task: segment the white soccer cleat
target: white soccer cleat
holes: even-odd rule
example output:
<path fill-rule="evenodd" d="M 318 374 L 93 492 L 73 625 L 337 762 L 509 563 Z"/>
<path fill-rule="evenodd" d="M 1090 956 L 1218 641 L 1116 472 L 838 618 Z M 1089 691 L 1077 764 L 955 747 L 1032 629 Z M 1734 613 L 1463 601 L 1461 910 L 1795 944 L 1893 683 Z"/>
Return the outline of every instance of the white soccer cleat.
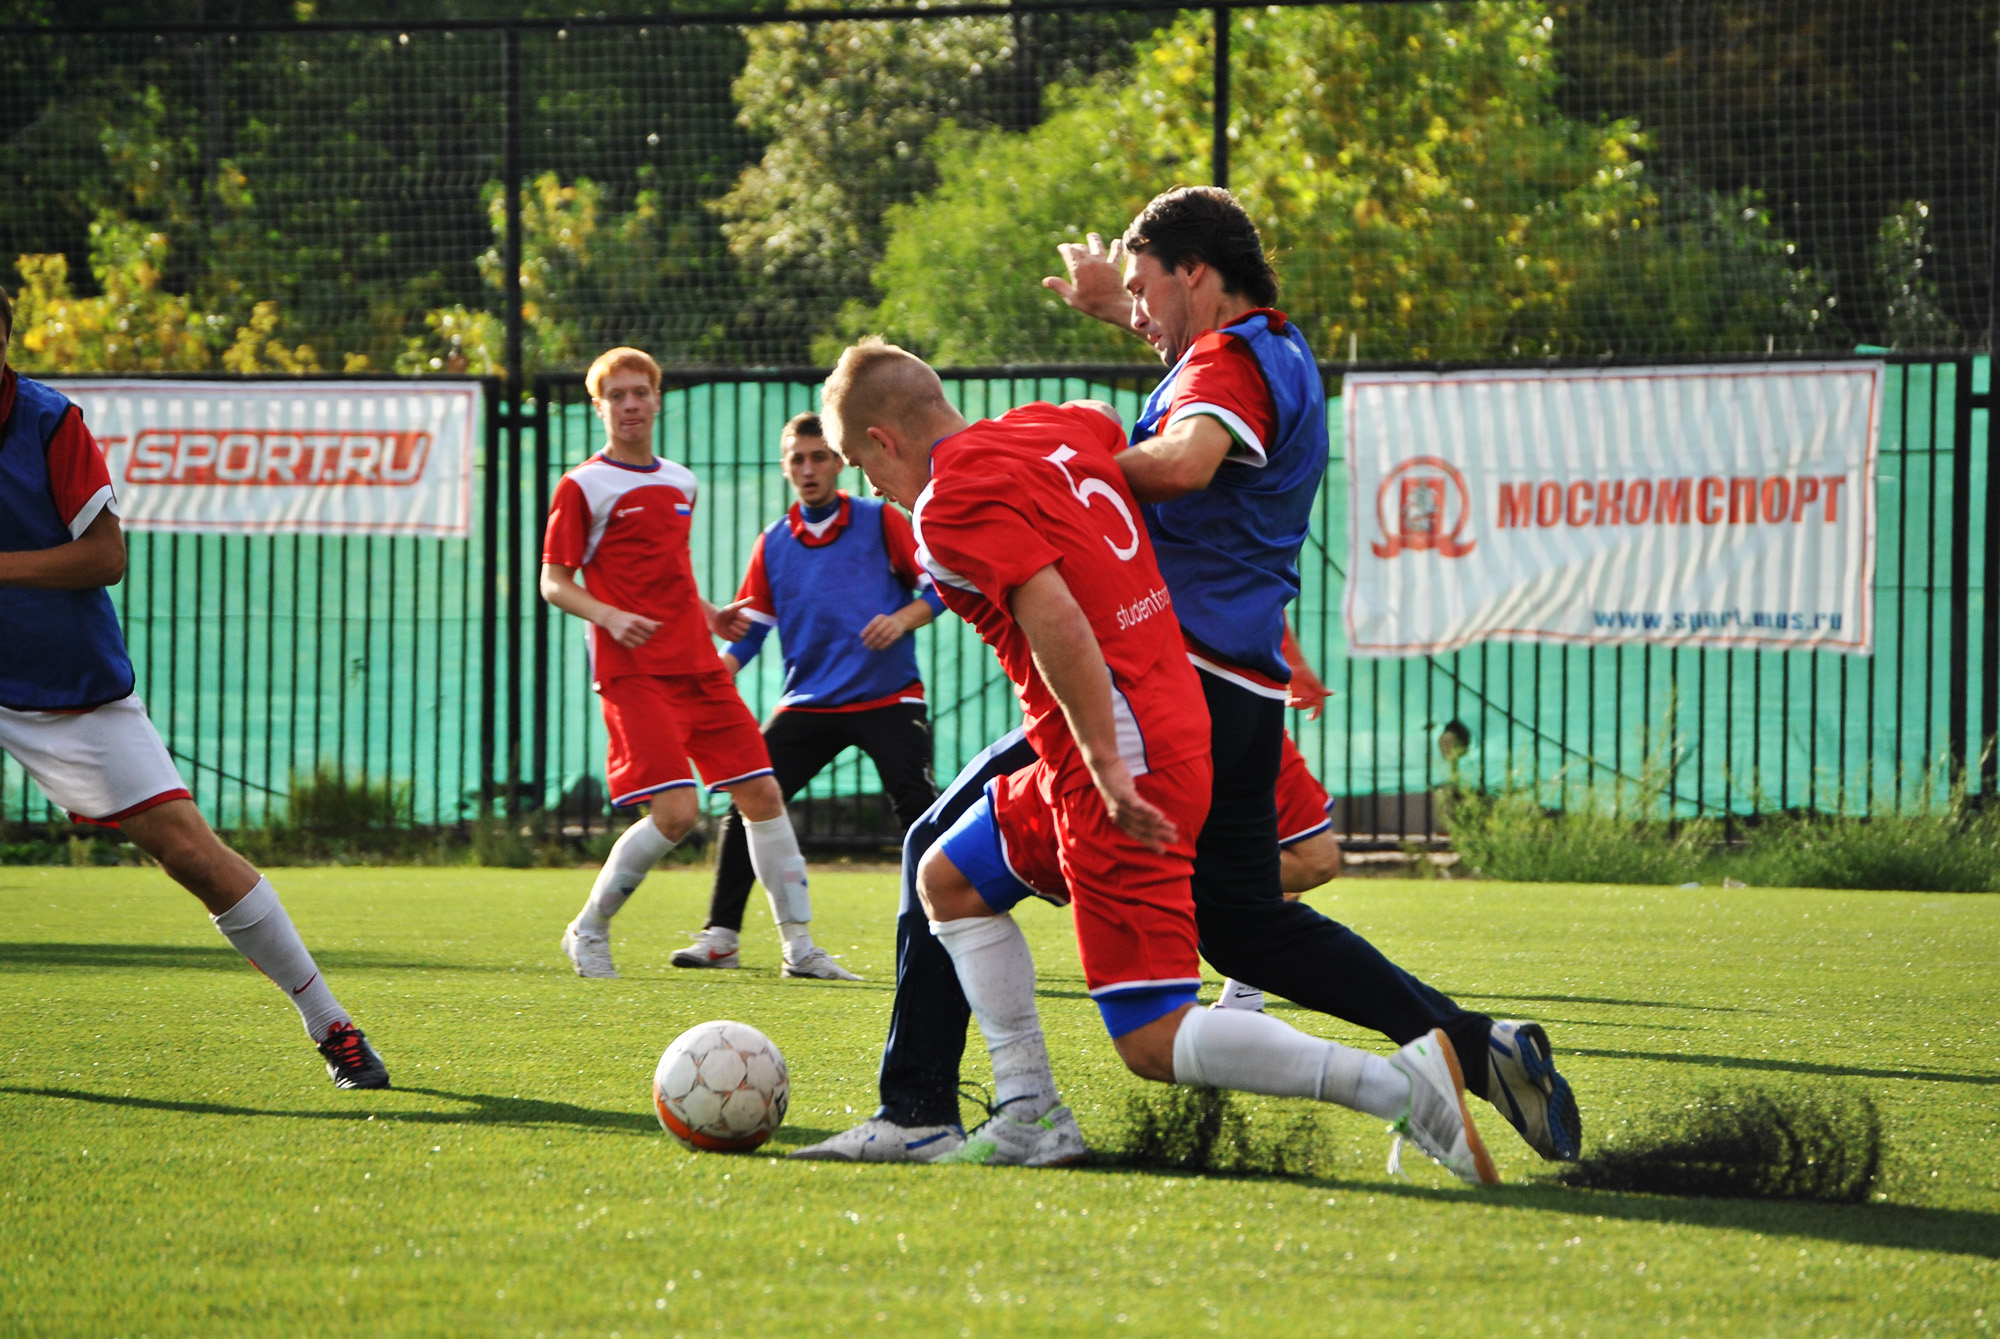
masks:
<path fill-rule="evenodd" d="M 808 979 L 858 981 L 863 979 L 840 965 L 821 947 L 815 946 L 805 951 L 796 961 L 786 959 L 782 972 L 782 976 Z"/>
<path fill-rule="evenodd" d="M 587 978 L 612 979 L 621 977 L 612 962 L 606 936 L 590 934 L 579 929 L 573 921 L 562 937 L 561 946 L 579 976 Z"/>
<path fill-rule="evenodd" d="M 1261 989 L 1232 980 L 1226 981 L 1219 996 L 1209 1007 L 1214 1010 L 1231 1010 L 1261 1012 L 1266 1008 L 1266 994 Z"/>
<path fill-rule="evenodd" d="M 939 1163 L 961 1163 L 1004 1166 L 1049 1167 L 1081 1162 L 1089 1155 L 1070 1108 L 1057 1105 L 1035 1121 L 1021 1121 L 1001 1110 L 967 1136 L 959 1149 L 934 1160 Z"/>
<path fill-rule="evenodd" d="M 871 1118 L 824 1141 L 791 1152 L 788 1156 L 793 1159 L 875 1163 L 928 1163 L 957 1150 L 965 1141 L 964 1130 L 956 1125 L 903 1126 L 882 1118 Z"/>
<path fill-rule="evenodd" d="M 1408 1107 L 1390 1128 L 1396 1136 L 1387 1162 L 1391 1175 L 1403 1175 L 1400 1156 L 1404 1140 L 1412 1140 L 1431 1158 L 1471 1185 L 1497 1185 L 1500 1178 L 1464 1103 L 1462 1075 L 1450 1042 L 1440 1028 L 1410 1042 L 1388 1059 L 1390 1064 L 1409 1079 L 1412 1089 Z"/>
<path fill-rule="evenodd" d="M 670 960 L 673 966 L 685 968 L 737 968 L 741 966 L 738 935 L 721 927 L 708 927 L 702 931 L 691 945 L 674 953 Z"/>

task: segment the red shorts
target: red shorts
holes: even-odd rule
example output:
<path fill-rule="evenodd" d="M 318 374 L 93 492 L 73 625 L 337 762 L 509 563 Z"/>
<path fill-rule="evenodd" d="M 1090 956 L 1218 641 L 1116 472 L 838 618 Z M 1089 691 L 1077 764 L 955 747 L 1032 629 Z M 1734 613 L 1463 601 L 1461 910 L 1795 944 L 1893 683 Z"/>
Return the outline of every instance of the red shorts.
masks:
<path fill-rule="evenodd" d="M 1276 795 L 1280 848 L 1285 847 L 1330 830 L 1330 800 L 1327 793 L 1312 775 L 1300 750 L 1287 732 L 1283 737 L 1281 766 Z"/>
<path fill-rule="evenodd" d="M 1203 755 L 1136 778 L 1140 793 L 1169 816 L 1179 829 L 1180 839 L 1163 853 L 1151 852 L 1114 826 L 1096 789 L 1086 785 L 1051 797 L 1043 789 L 1051 778 L 1042 762 L 992 783 L 989 795 L 1009 865 L 1017 877 L 1042 892 L 1055 882 L 1068 891 L 1088 989 L 1094 998 L 1137 988 L 1198 984 L 1201 973 L 1190 879 L 1196 839 L 1207 816 L 1212 786 L 1212 761 Z"/>
<path fill-rule="evenodd" d="M 666 789 L 696 785 L 690 761 L 713 790 L 773 771 L 758 723 L 743 702 L 730 675 L 719 661 L 712 672 L 677 675 L 627 675 L 604 681 L 599 690 L 608 737 L 607 784 L 614 807 L 630 806 Z"/>

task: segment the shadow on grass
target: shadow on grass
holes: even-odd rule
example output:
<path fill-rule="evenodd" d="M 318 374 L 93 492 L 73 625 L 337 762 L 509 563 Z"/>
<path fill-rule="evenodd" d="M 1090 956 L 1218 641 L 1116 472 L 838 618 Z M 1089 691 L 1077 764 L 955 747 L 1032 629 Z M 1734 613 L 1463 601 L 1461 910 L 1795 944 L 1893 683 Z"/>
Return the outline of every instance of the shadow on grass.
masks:
<path fill-rule="evenodd" d="M 1384 1195 L 1431 1203 L 1452 1203 L 1631 1222 L 1702 1227 L 1813 1239 L 1857 1246 L 1916 1250 L 2000 1259 L 2000 1213 L 1879 1203 L 1849 1205 L 1804 1201 L 1709 1199 L 1585 1190 L 1532 1181 L 1485 1189 L 1441 1184 L 1435 1188 L 1395 1182 L 1289 1176 L 1268 1173 L 1216 1174 L 1133 1166 L 1113 1156 L 1098 1155 L 1074 1172 L 1188 1178 L 1214 1176 L 1220 1180 L 1309 1187 L 1352 1194 Z"/>
<path fill-rule="evenodd" d="M 1646 1052 L 1575 1047 L 1562 1047 L 1558 1055 L 1685 1064 L 1706 1067 L 1801 1074 L 1819 1076 L 1954 1083 L 1978 1086 L 2000 1086 L 2000 1075 L 1963 1074 L 1921 1069 L 1879 1069 L 1770 1058 Z"/>
<path fill-rule="evenodd" d="M 1582 1190 L 1546 1184 L 1531 1183 L 1500 1188 L 1490 1196 L 1495 1203 L 1539 1211 L 1631 1221 L 1710 1227 L 1816 1239 L 1860 1246 L 1920 1250 L 2000 1259 L 2000 1214 L 1969 1210 L 1940 1209 L 1885 1203 L 1846 1205 L 1799 1201 L 1701 1199 Z"/>
<path fill-rule="evenodd" d="M 1460 1000 L 1484 1000 L 1592 1004 L 1642 1008 L 1682 1010 L 1710 1012 L 1741 1012 L 1766 1013 L 1771 1011 L 1731 1006 L 1570 995 L 1492 994 L 1446 992 Z"/>
<path fill-rule="evenodd" d="M 335 1110 L 270 1110 L 223 1103 L 175 1100 L 42 1087 L 0 1086 L 0 1092 L 116 1107 L 200 1115 L 364 1122 L 371 1120 L 388 1124 L 538 1127 L 561 1125 L 612 1133 L 658 1134 L 660 1125 L 650 1113 L 600 1110 L 567 1103 L 483 1094 L 465 1094 L 420 1087 L 399 1087 L 390 1091 L 434 1097 L 470 1105 L 466 1111 L 406 1111 L 358 1106 Z"/>
<path fill-rule="evenodd" d="M 248 966 L 240 954 L 227 944 L 208 946 L 30 941 L 0 941 L 0 972 L 62 971 L 81 968 L 109 969 L 239 970 Z M 403 956 L 335 948 L 314 951 L 315 960 L 329 970 L 507 971 L 506 967 L 474 963 L 413 960 Z"/>

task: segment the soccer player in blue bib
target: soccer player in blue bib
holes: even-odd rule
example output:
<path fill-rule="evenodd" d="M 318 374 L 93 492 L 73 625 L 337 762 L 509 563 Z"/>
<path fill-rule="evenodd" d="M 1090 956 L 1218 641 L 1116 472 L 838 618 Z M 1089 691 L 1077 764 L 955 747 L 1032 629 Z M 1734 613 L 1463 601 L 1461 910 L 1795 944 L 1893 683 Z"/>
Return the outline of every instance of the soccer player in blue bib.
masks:
<path fill-rule="evenodd" d="M 1276 800 L 1289 667 L 1282 651 L 1285 608 L 1300 592 L 1297 560 L 1329 454 L 1324 386 L 1303 334 L 1275 306 L 1278 287 L 1253 221 L 1226 190 L 1195 186 L 1168 191 L 1152 200 L 1108 252 L 1098 236 L 1060 247 L 1070 277 L 1043 281 L 1073 308 L 1144 337 L 1170 369 L 1142 409 L 1119 464 L 1145 512 L 1146 525 L 1211 714 L 1214 793 L 1194 858 L 1193 891 L 1203 958 L 1232 978 L 1407 1043 L 1436 1027 L 1451 1040 L 1468 1091 L 1488 1098 L 1544 1158 L 1574 1159 L 1580 1147 L 1580 1120 L 1568 1085 L 1555 1071 L 1541 1027 L 1469 1012 L 1391 962 L 1354 931 L 1283 895 Z M 899 930 L 898 993 L 882 1070 L 883 1107 L 873 1120 L 793 1156 L 857 1160 L 927 1160 L 944 1152 L 956 1112 L 955 1079 L 966 1014 L 941 976 L 942 952 Z M 936 839 L 978 795 L 982 780 L 964 772 L 906 840 L 905 913 L 913 911 L 911 846 Z M 1018 743 L 985 761 L 1017 766 Z"/>
<path fill-rule="evenodd" d="M 843 462 L 828 444 L 818 414 L 800 413 L 780 433 L 780 468 L 798 500 L 758 537 L 734 605 L 736 638 L 721 657 L 732 674 L 754 659 L 771 630 L 779 634 L 785 669 L 783 696 L 762 729 L 777 784 L 787 802 L 848 746 L 857 747 L 872 760 L 901 825 L 911 827 L 936 798 L 930 729 L 911 634 L 943 609 L 929 576 L 920 567 L 912 524 L 903 513 L 874 499 L 855 499 L 836 487 Z M 739 965 L 739 933 L 754 876 L 740 814 L 732 805 L 722 822 L 709 917 L 697 941 L 671 958 L 680 967 L 733 967 Z"/>
<path fill-rule="evenodd" d="M 384 1064 L 330 990 L 270 883 L 215 835 L 194 803 L 135 690 L 134 670 L 106 587 L 123 579 L 127 556 L 106 461 L 76 406 L 62 394 L 5 366 L 12 324 L 11 302 L 0 289 L 0 745 L 74 821 L 117 828 L 203 903 L 220 933 L 289 997 L 339 1088 L 387 1088 L 390 1081 Z"/>

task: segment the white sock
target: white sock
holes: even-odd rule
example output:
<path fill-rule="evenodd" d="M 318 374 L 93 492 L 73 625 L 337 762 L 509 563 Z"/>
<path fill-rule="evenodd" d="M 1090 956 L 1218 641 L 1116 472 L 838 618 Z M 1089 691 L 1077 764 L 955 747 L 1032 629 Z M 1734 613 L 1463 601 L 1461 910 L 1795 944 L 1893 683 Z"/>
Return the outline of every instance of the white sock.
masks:
<path fill-rule="evenodd" d="M 1006 914 L 931 923 L 931 929 L 951 956 L 966 997 L 989 1048 L 993 1067 L 996 1105 L 1005 1104 L 1008 1115 L 1021 1120 L 1037 1119 L 1057 1104 L 1058 1098 L 1035 1002 L 1035 967 L 1024 937 L 1011 915 Z"/>
<path fill-rule="evenodd" d="M 310 1037 L 316 1042 L 323 1041 L 333 1024 L 352 1020 L 333 995 L 269 881 L 262 877 L 238 903 L 211 919 L 219 931 L 242 955 L 289 995 Z"/>
<path fill-rule="evenodd" d="M 1264 1008 L 1266 1001 L 1265 993 L 1261 989 L 1243 984 L 1233 978 L 1225 979 L 1221 992 L 1210 1007 L 1214 1009 L 1258 1011 Z"/>
<path fill-rule="evenodd" d="M 749 854 L 757 880 L 763 885 L 783 941 L 786 961 L 795 961 L 813 946 L 808 924 L 812 917 L 806 865 L 787 814 L 782 813 L 770 820 L 744 821 Z"/>
<path fill-rule="evenodd" d="M 584 907 L 577 918 L 578 928 L 601 937 L 608 931 L 610 918 L 619 912 L 659 859 L 676 845 L 663 835 L 648 814 L 629 826 L 614 845 L 594 884 Z"/>
<path fill-rule="evenodd" d="M 1208 1086 L 1279 1096 L 1299 1096 L 1334 1103 L 1389 1120 L 1401 1115 L 1409 1099 L 1409 1080 L 1381 1057 L 1310 1036 L 1262 1013 L 1195 1009 L 1185 1014 L 1173 1046 L 1174 1081 L 1183 1085 Z"/>

